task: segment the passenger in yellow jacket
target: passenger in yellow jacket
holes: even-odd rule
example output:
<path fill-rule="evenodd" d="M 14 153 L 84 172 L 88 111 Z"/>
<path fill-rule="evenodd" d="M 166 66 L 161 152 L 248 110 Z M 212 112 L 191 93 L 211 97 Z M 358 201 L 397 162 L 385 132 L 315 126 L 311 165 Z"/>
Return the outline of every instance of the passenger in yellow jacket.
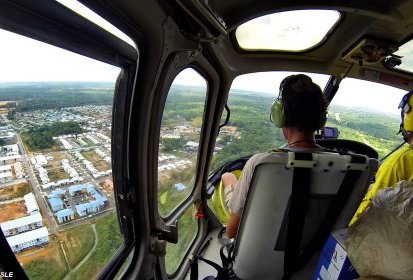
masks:
<path fill-rule="evenodd" d="M 412 110 L 413 104 L 413 90 L 405 95 L 400 103 L 399 107 L 402 111 L 401 114 L 402 122 L 400 126 L 400 132 L 402 133 L 403 137 L 407 144 L 402 147 L 389 156 L 381 165 L 376 175 L 374 183 L 370 187 L 367 193 L 359 207 L 350 224 L 354 223 L 360 216 L 371 204 L 371 200 L 377 192 L 380 189 L 393 186 L 398 182 L 402 180 L 413 181 L 413 114 Z"/>

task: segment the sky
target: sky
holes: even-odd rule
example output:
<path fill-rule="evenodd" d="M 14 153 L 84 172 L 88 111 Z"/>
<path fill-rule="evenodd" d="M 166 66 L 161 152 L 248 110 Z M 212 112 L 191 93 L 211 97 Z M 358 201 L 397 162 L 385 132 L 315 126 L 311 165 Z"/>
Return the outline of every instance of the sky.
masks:
<path fill-rule="evenodd" d="M 394 114 L 401 115 L 398 106 L 401 99 L 406 91 L 377 83 L 347 78 L 341 82 L 339 90 L 333 100 L 332 104 L 342 105 L 352 107 L 363 107 Z M 262 72 L 242 75 L 234 80 L 231 88 L 266 93 L 273 95 L 275 99 L 278 94 L 279 84 L 286 76 L 299 73 L 293 72 Z M 192 69 L 186 69 L 174 80 L 176 84 L 200 86 L 206 84 L 204 79 Z M 318 84 L 323 90 L 330 76 L 318 74 L 304 73 L 310 76 L 314 82 Z"/>
<path fill-rule="evenodd" d="M 5 82 L 65 81 L 115 81 L 120 71 L 117 67 L 103 63 L 59 48 L 0 29 L 0 83 Z M 371 108 L 399 114 L 398 104 L 405 91 L 375 83 L 346 78 L 341 84 L 333 103 L 348 106 L 357 106 Z M 283 72 L 267 72 L 242 75 L 236 78 L 233 83 L 232 88 L 267 93 L 276 96 L 281 79 L 293 73 Z M 133 41 L 114 27 L 97 15 L 81 7 L 75 7 L 76 11 L 102 26 L 132 45 Z M 205 80 L 192 69 L 186 69 L 176 77 L 175 83 L 183 85 L 206 85 Z M 329 76 L 312 74 L 312 79 L 323 88 Z M 66 5 L 79 6 L 79 2 L 68 0 L 58 0 Z"/>

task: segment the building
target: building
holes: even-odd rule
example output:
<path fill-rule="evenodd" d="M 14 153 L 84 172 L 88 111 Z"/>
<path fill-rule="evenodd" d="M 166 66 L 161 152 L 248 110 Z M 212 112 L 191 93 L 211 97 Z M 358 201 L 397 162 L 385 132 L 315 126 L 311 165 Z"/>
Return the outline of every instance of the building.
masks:
<path fill-rule="evenodd" d="M 49 198 L 49 203 L 51 207 L 53 212 L 55 212 L 63 209 L 64 208 L 63 205 L 64 205 L 62 200 L 60 198 L 52 197 L 53 198 Z"/>
<path fill-rule="evenodd" d="M 13 180 L 13 176 L 11 171 L 7 172 L 4 172 L 0 173 L 0 183 L 5 183 L 9 182 Z"/>
<path fill-rule="evenodd" d="M 188 141 L 184 146 L 184 148 L 190 151 L 197 151 L 199 146 L 199 143 L 192 141 Z"/>
<path fill-rule="evenodd" d="M 55 189 L 57 190 L 52 191 L 48 196 L 49 203 L 51 207 L 53 212 L 55 212 L 63 209 L 64 208 L 64 204 L 62 198 L 63 197 L 65 192 L 64 191 L 60 189 Z"/>
<path fill-rule="evenodd" d="M 40 213 L 35 213 L 35 214 L 9 221 L 1 223 L 0 225 L 3 232 L 6 237 L 15 235 L 41 227 L 43 226 L 42 219 Z"/>
<path fill-rule="evenodd" d="M 23 167 L 21 163 L 22 162 L 15 162 L 17 163 L 13 163 L 15 164 L 13 165 L 17 180 L 18 179 L 20 179 L 24 177 L 25 175 Z"/>
<path fill-rule="evenodd" d="M 104 208 L 108 200 L 96 190 L 94 186 L 90 184 L 83 184 L 85 185 L 80 185 L 74 186 L 72 187 L 76 187 L 80 190 L 85 191 L 91 195 L 95 200 L 89 201 L 90 202 L 80 204 L 75 206 L 76 210 L 79 215 L 80 216 L 84 216 L 88 214 L 94 213 Z"/>
<path fill-rule="evenodd" d="M 2 165 L 14 163 L 21 160 L 21 155 L 9 155 L 11 156 L 6 156 L 0 157 L 0 165 Z"/>
<path fill-rule="evenodd" d="M 66 140 L 62 138 L 59 138 L 59 140 L 63 146 L 64 148 L 64 149 L 68 150 L 73 149 L 73 146 Z"/>
<path fill-rule="evenodd" d="M 68 190 L 69 194 L 72 196 L 80 195 L 85 192 L 87 191 L 87 185 L 82 185 L 82 184 L 80 185 L 74 185 L 69 187 Z"/>
<path fill-rule="evenodd" d="M 86 203 L 80 204 L 75 206 L 77 212 L 81 217 L 86 215 L 89 214 L 94 213 L 100 210 L 104 207 L 104 202 L 103 204 L 95 200 L 96 201 L 91 201 Z"/>
<path fill-rule="evenodd" d="M 49 240 L 48 234 L 49 235 L 48 231 L 46 227 L 42 227 L 37 229 L 25 232 L 17 235 L 11 236 L 7 238 L 6 239 L 13 252 L 18 252 L 25 249 L 30 248 L 34 246 L 38 246 L 48 242 Z"/>
<path fill-rule="evenodd" d="M 37 213 L 39 212 L 39 207 L 35 198 L 32 192 L 28 193 L 29 194 L 24 195 L 25 205 L 26 203 L 27 212 L 28 214 Z"/>
<path fill-rule="evenodd" d="M 11 165 L 2 165 L 4 166 L 0 166 L 0 173 L 10 172 L 11 170 Z"/>
<path fill-rule="evenodd" d="M 74 219 L 74 211 L 71 209 L 65 209 L 58 211 L 55 215 L 57 218 L 59 223 L 61 223 L 69 221 Z"/>
<path fill-rule="evenodd" d="M 11 145 L 6 145 L 2 146 L 2 151 L 6 153 L 6 155 L 10 155 L 8 156 L 14 155 L 18 155 L 19 153 L 19 149 L 17 144 L 13 144 Z"/>
<path fill-rule="evenodd" d="M 180 183 L 176 183 L 175 185 L 174 183 L 174 188 L 178 191 L 182 191 L 186 189 L 186 186 L 184 184 Z"/>
<path fill-rule="evenodd" d="M 43 155 L 36 155 L 35 158 L 37 164 L 41 166 L 44 166 L 48 164 L 48 162 L 45 156 Z"/>

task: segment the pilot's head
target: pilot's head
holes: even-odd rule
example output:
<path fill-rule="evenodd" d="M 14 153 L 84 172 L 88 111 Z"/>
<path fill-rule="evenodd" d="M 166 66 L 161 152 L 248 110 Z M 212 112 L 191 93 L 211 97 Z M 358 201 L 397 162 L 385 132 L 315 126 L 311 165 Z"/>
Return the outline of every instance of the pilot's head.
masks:
<path fill-rule="evenodd" d="M 305 133 L 313 133 L 325 125 L 327 112 L 325 99 L 319 86 L 313 82 L 311 78 L 303 74 L 296 75 L 292 75 L 287 77 L 281 82 L 279 90 L 279 95 L 277 99 L 273 104 L 271 111 L 271 118 L 274 124 L 278 127 L 293 127 Z"/>
<path fill-rule="evenodd" d="M 399 105 L 399 108 L 401 108 L 401 119 L 402 121 L 400 125 L 400 133 L 401 131 L 405 140 L 405 141 L 410 142 L 409 143 L 413 141 L 413 109 L 412 111 L 413 105 L 413 91 L 412 91 L 403 96 L 403 97 Z"/>

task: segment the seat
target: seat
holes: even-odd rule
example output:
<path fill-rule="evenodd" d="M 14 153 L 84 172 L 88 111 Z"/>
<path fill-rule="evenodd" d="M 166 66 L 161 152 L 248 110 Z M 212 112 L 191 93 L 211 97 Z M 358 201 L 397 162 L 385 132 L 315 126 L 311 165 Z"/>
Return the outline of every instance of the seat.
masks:
<path fill-rule="evenodd" d="M 345 228 L 354 214 L 366 191 L 377 169 L 378 161 L 363 155 L 326 153 L 273 152 L 259 159 L 254 171 L 244 210 L 242 214 L 234 249 L 234 271 L 238 278 L 247 280 L 252 279 L 282 279 L 285 272 L 290 276 L 285 279 L 311 279 L 318 257 L 319 251 L 329 233 L 333 229 Z"/>

